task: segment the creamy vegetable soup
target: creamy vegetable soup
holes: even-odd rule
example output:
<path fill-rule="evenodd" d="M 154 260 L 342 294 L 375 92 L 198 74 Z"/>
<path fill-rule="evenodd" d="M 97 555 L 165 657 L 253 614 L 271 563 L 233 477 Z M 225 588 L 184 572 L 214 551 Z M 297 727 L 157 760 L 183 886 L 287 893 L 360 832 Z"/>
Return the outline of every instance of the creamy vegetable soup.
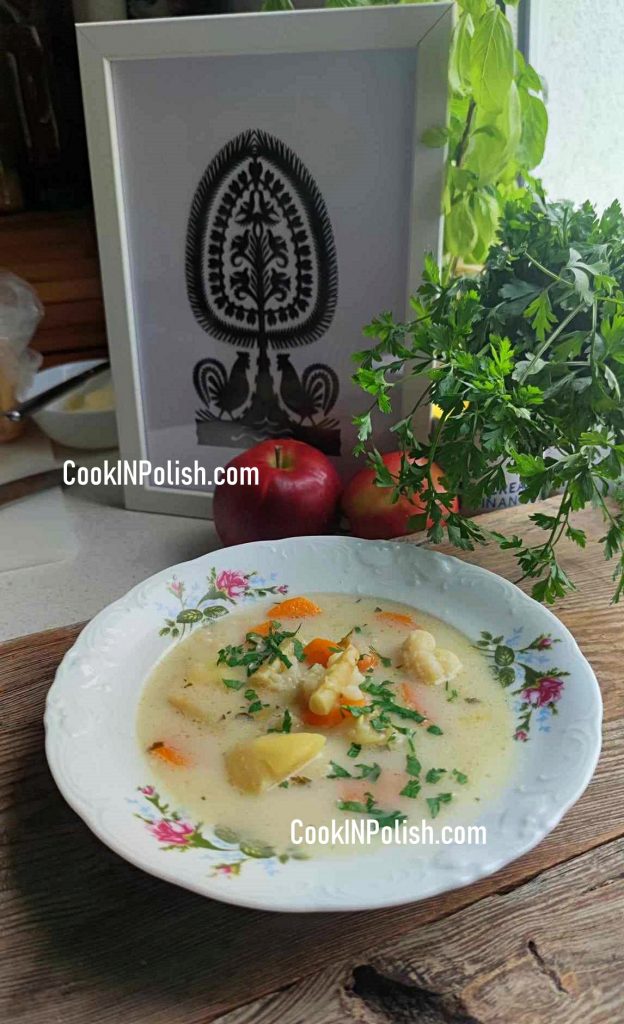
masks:
<path fill-rule="evenodd" d="M 249 840 L 289 848 L 292 819 L 317 826 L 350 816 L 375 816 L 381 824 L 438 817 L 442 820 L 477 818 L 482 803 L 494 797 L 508 775 L 512 751 L 513 722 L 503 691 L 493 677 L 485 657 L 459 631 L 421 611 L 383 599 L 335 594 L 312 594 L 275 603 L 259 602 L 227 615 L 180 641 L 156 666 L 146 685 L 138 713 L 138 736 L 151 770 L 171 800 L 200 820 L 229 829 Z"/>

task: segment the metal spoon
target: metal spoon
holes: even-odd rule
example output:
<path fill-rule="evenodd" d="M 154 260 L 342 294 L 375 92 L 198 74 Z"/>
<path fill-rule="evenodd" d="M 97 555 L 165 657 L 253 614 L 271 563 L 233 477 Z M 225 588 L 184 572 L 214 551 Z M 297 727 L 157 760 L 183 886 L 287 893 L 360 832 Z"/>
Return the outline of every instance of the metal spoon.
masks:
<path fill-rule="evenodd" d="M 0 412 L 0 414 L 13 422 L 19 422 L 51 401 L 68 392 L 109 368 L 110 363 L 106 361 L 54 386 L 6 411 Z"/>

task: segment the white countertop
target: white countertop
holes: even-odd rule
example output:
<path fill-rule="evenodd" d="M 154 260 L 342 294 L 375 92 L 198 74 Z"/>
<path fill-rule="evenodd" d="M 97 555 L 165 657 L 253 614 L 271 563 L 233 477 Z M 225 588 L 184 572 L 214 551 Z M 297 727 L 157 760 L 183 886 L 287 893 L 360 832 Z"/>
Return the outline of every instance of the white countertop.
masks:
<path fill-rule="evenodd" d="M 24 519 L 30 514 L 40 528 L 49 554 L 42 553 L 44 563 L 0 571 L 0 642 L 18 636 L 86 620 L 141 581 L 163 568 L 198 556 L 220 546 L 212 521 L 128 511 L 124 508 L 121 487 L 72 487 L 60 494 L 58 488 L 0 508 L 0 548 L 10 549 L 12 532 L 17 533 L 17 515 Z M 50 541 L 55 522 L 59 517 L 63 519 L 59 539 L 53 538 L 54 561 L 50 561 Z M 90 464 L 112 456 L 109 452 L 87 456 Z M 76 453 L 55 449 L 55 461 L 65 456 L 78 459 Z M 37 472 L 30 465 L 27 472 Z"/>

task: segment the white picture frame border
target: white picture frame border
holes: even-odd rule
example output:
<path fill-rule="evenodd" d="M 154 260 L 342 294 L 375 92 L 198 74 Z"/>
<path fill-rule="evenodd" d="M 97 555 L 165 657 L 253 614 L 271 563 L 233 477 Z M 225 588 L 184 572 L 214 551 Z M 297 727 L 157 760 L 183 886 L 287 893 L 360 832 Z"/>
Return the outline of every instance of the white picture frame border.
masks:
<path fill-rule="evenodd" d="M 445 150 L 428 148 L 421 141 L 425 128 L 446 123 L 447 72 L 453 2 L 442 2 L 384 7 L 330 9 L 77 24 L 77 34 L 107 330 L 115 389 L 121 457 L 125 460 L 147 459 L 138 359 L 128 235 L 125 219 L 118 127 L 113 93 L 112 66 L 116 61 L 170 57 L 297 53 L 324 51 L 411 49 L 418 50 L 409 243 L 408 283 L 404 312 L 409 315 L 409 297 L 420 280 L 425 251 L 441 256 L 441 203 Z M 137 510 L 210 518 L 211 494 L 129 484 L 124 487 L 126 507 Z M 402 404 L 407 412 L 418 395 L 415 387 L 402 387 Z M 420 409 L 414 424 L 422 435 L 428 428 L 428 409 Z"/>

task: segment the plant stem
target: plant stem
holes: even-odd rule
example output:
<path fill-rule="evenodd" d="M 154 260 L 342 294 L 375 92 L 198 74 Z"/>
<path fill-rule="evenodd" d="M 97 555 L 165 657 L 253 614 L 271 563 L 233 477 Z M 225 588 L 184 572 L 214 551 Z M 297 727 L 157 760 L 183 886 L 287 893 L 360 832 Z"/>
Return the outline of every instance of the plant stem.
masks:
<path fill-rule="evenodd" d="M 570 288 L 573 288 L 573 284 L 550 270 L 542 264 L 527 252 L 526 257 L 529 261 L 529 262 L 552 280 L 563 284 Z"/>
<path fill-rule="evenodd" d="M 466 117 L 466 122 L 455 153 L 455 165 L 459 168 L 465 155 L 469 139 L 469 136 L 472 125 L 472 121 L 476 110 L 476 102 L 471 98 Z"/>
<path fill-rule="evenodd" d="M 519 378 L 519 383 L 523 384 L 535 364 L 565 329 L 568 325 L 585 307 L 585 303 L 581 302 L 571 311 L 551 334 L 542 344 L 534 354 L 523 372 Z"/>

